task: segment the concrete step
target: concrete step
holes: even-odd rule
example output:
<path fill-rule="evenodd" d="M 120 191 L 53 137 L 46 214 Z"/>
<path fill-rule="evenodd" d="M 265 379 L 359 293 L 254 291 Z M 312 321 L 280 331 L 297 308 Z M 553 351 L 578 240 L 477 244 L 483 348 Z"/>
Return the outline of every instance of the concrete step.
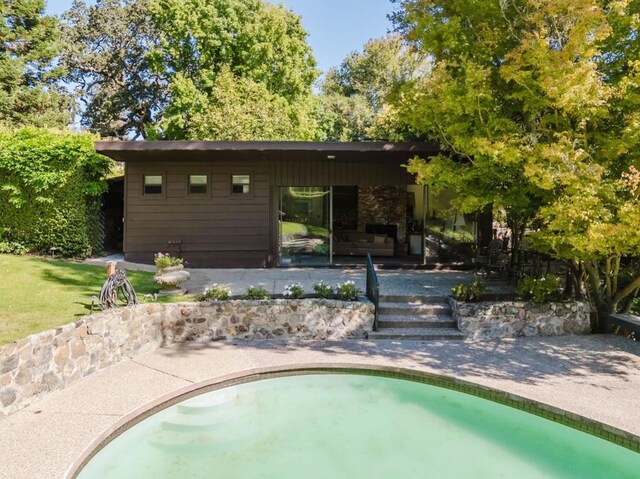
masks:
<path fill-rule="evenodd" d="M 163 429 L 155 432 L 148 439 L 149 443 L 156 448 L 175 454 L 192 454 L 196 455 L 207 454 L 211 454 L 212 450 L 218 451 L 224 448 L 233 447 L 233 444 L 242 444 L 259 436 L 262 434 L 253 423 L 243 424 L 243 427 L 236 427 L 212 430 L 195 429 L 189 430 Z"/>
<path fill-rule="evenodd" d="M 451 307 L 446 303 L 416 304 L 397 302 L 379 302 L 378 307 L 378 315 L 404 315 L 408 316 L 415 315 L 447 315 L 451 313 Z"/>
<path fill-rule="evenodd" d="M 458 330 L 454 328 L 391 328 L 387 329 L 382 329 L 376 332 L 370 332 L 367 338 L 377 340 L 409 340 L 418 341 L 451 339 L 460 340 L 464 338 L 463 334 Z"/>
<path fill-rule="evenodd" d="M 456 328 L 458 323 L 449 315 L 380 315 L 378 318 L 378 329 L 389 328 Z"/>
<path fill-rule="evenodd" d="M 424 304 L 445 303 L 447 300 L 447 296 L 429 296 L 407 295 L 408 296 L 400 295 L 379 295 L 379 302 L 409 303 L 414 304 Z"/>

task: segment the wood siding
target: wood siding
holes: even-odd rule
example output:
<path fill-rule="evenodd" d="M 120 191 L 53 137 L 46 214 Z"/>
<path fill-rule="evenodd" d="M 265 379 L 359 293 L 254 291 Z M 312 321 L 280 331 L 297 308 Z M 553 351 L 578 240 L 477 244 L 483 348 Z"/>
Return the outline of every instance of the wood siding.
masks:
<path fill-rule="evenodd" d="M 254 152 L 243 157 L 212 153 L 205 159 L 190 160 L 180 159 L 161 161 L 127 161 L 125 172 L 125 219 L 124 242 L 125 258 L 130 261 L 151 263 L 156 252 L 178 252 L 178 247 L 170 247 L 168 243 L 181 241 L 181 253 L 191 267 L 262 267 L 275 264 L 277 251 L 277 204 L 280 186 L 329 186 L 356 185 L 365 186 L 413 184 L 414 180 L 402 166 L 412 155 L 400 157 L 382 153 L 337 153 L 335 159 L 328 159 L 326 154 L 281 152 L 268 154 Z M 163 194 L 156 197 L 143 195 L 143 178 L 144 174 L 164 176 Z M 209 179 L 207 195 L 190 195 L 188 191 L 188 174 L 207 174 Z M 251 175 L 251 193 L 246 196 L 231 195 L 231 175 L 247 175 Z"/>
<path fill-rule="evenodd" d="M 134 261 L 151 262 L 156 251 L 177 253 L 178 247 L 169 246 L 170 242 L 181 241 L 181 253 L 190 266 L 205 267 L 221 266 L 256 267 L 266 266 L 270 236 L 270 208 L 268 166 L 265 162 L 253 161 L 234 162 L 226 161 L 191 162 L 176 161 L 148 163 L 127 162 L 125 251 L 127 260 Z M 163 194 L 156 197 L 143 195 L 143 174 L 163 174 L 165 179 Z M 245 196 L 231 194 L 231 178 L 233 174 L 251 175 L 251 193 Z M 190 195 L 188 191 L 188 174 L 205 174 L 209 177 L 207 194 Z"/>
<path fill-rule="evenodd" d="M 338 155 L 333 159 L 329 159 L 324 155 L 308 155 L 305 159 L 293 158 L 289 155 L 282 154 L 270 161 L 270 177 L 272 186 L 368 186 L 414 184 L 414 177 L 408 173 L 402 166 L 413 156 L 388 158 L 383 153 L 370 153 L 365 155 L 346 154 Z"/>

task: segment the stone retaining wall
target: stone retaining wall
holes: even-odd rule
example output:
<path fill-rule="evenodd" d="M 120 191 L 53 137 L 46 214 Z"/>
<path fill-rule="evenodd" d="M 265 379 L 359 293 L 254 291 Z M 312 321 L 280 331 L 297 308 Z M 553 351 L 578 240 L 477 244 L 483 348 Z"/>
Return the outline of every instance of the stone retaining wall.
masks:
<path fill-rule="evenodd" d="M 368 302 L 349 302 L 315 299 L 296 300 L 232 301 L 205 303 L 145 304 L 95 314 L 58 328 L 40 333 L 0 347 L 0 418 L 27 406 L 40 396 L 50 391 L 63 388 L 79 379 L 127 358 L 133 358 L 175 342 L 235 339 L 261 339 L 294 337 L 304 339 L 324 339 L 363 338 L 372 327 L 374 315 L 373 305 Z"/>
<path fill-rule="evenodd" d="M 582 302 L 537 304 L 532 302 L 518 301 L 494 301 L 467 303 L 450 299 L 453 317 L 457 321 L 458 327 L 469 339 L 493 339 L 523 336 L 553 336 L 569 334 L 587 334 L 591 333 L 590 316 L 590 306 L 586 303 Z"/>

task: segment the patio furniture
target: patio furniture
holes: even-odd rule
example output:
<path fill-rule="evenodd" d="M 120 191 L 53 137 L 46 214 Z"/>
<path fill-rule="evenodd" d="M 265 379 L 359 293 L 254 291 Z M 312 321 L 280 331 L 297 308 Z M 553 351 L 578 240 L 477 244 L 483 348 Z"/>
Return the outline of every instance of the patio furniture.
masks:
<path fill-rule="evenodd" d="M 510 257 L 509 253 L 503 250 L 503 241 L 499 239 L 493 239 L 487 247 L 481 248 L 479 249 L 475 259 L 475 268 L 476 272 L 481 272 L 488 274 L 495 271 L 499 276 L 503 276 L 507 272 L 510 262 Z"/>

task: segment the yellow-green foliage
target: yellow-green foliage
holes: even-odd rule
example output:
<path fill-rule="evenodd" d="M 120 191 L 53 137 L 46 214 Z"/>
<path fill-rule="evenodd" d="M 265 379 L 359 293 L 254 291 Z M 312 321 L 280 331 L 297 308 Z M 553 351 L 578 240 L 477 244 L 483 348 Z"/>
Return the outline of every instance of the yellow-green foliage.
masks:
<path fill-rule="evenodd" d="M 438 141 L 448 152 L 434 161 L 413 160 L 408 167 L 422 183 L 450 187 L 459 193 L 454 206 L 466 212 L 492 203 L 505 211 L 516 242 L 527 228 L 535 229 L 534 247 L 573 263 L 575 272 L 586 270 L 592 295 L 600 310 L 624 310 L 640 288 L 640 272 L 636 267 L 629 280 L 618 276 L 640 256 L 640 201 L 633 176 L 640 163 L 640 2 L 627 0 L 608 2 L 596 0 L 515 0 L 511 1 L 405 0 L 397 19 L 402 30 L 417 49 L 434 60 L 432 70 L 422 79 L 402 86 L 396 104 L 402 119 L 415 129 Z"/>
<path fill-rule="evenodd" d="M 75 134 L 71 132 L 27 128 L 18 130 L 0 130 L 0 243 L 19 245 L 31 252 L 49 252 L 50 247 L 56 247 L 60 255 L 82 257 L 87 256 L 100 248 L 99 227 L 99 197 L 106 189 L 106 183 L 101 179 L 108 173 L 111 163 L 109 159 L 95 153 L 93 147 L 94 136 L 89 134 Z"/>

